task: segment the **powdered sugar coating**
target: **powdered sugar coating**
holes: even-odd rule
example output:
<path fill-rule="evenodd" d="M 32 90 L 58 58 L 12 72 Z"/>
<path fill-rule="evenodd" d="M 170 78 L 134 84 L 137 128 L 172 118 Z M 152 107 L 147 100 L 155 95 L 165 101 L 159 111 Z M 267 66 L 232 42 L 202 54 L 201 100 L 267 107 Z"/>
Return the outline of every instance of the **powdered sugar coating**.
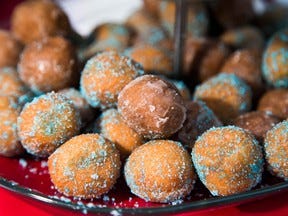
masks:
<path fill-rule="evenodd" d="M 270 130 L 267 133 L 265 139 L 264 150 L 265 148 L 265 154 L 268 166 L 268 169 L 272 174 L 284 179 L 286 181 L 288 181 L 288 121 L 286 120 L 276 125 Z"/>
<path fill-rule="evenodd" d="M 121 163 L 119 153 L 114 144 L 110 142 L 98 134 L 84 134 L 72 138 L 56 150 L 48 159 L 48 166 L 51 179 L 57 190 L 68 196 L 73 196 L 87 199 L 101 196 L 103 194 L 108 192 L 116 182 L 116 181 L 120 174 Z"/>
<path fill-rule="evenodd" d="M 227 126 L 225 127 L 211 128 L 201 136 L 197 140 L 192 151 L 192 159 L 198 175 L 203 184 L 209 189 L 212 195 L 217 196 L 224 196 L 238 193 L 250 190 L 260 182 L 262 177 L 263 165 L 264 162 L 261 147 L 256 139 L 249 133 L 243 129 L 233 126 Z"/>
<path fill-rule="evenodd" d="M 196 177 L 192 166 L 192 162 L 187 151 L 182 146 L 180 143 L 168 140 L 155 140 L 147 143 L 134 150 L 128 159 L 125 165 L 124 172 L 126 181 L 132 192 L 143 199 L 154 202 L 163 202 L 161 203 L 172 202 L 181 199 L 188 195 L 191 191 Z"/>
<path fill-rule="evenodd" d="M 80 128 L 80 120 L 79 113 L 75 109 L 71 101 L 62 95 L 52 92 L 35 98 L 32 102 L 25 105 L 17 120 L 18 132 L 19 137 L 25 149 L 32 154 L 41 157 L 46 157 L 48 156 L 63 143 L 78 133 Z"/>
<path fill-rule="evenodd" d="M 147 138 L 158 138 L 169 137 L 181 128 L 186 118 L 186 109 L 184 105 L 184 101 L 182 97 L 175 86 L 166 80 L 154 75 L 144 75 L 134 80 L 124 87 L 124 88 L 120 93 L 118 99 L 118 110 L 126 123 L 138 133 Z"/>
<path fill-rule="evenodd" d="M 117 102 L 117 98 L 119 93 L 124 87 L 128 83 L 138 76 L 144 73 L 141 66 L 128 57 L 120 55 L 116 52 L 110 51 L 112 52 L 104 52 L 97 55 L 91 58 L 86 64 L 81 76 L 80 86 L 80 90 L 82 94 L 88 102 L 92 107 L 99 107 L 103 108 L 116 106 Z"/>

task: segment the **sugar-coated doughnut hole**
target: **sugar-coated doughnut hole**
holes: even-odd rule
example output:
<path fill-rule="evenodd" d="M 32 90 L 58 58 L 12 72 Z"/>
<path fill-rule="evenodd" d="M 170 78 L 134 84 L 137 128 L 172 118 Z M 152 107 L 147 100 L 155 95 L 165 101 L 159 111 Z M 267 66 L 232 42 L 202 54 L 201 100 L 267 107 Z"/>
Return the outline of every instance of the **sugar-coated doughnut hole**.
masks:
<path fill-rule="evenodd" d="M 13 33 L 18 40 L 25 44 L 31 43 L 33 41 L 41 39 L 45 37 L 60 35 L 63 36 L 68 36 L 69 33 L 71 33 L 71 28 L 68 17 L 61 8 L 51 1 L 43 0 L 38 1 L 34 1 L 30 0 L 21 3 L 16 6 L 12 14 L 11 23 L 11 28 Z"/>
<path fill-rule="evenodd" d="M 172 59 L 169 55 L 159 48 L 156 47 L 148 44 L 140 44 L 138 45 L 130 48 L 125 51 L 125 54 L 134 60 L 142 65 L 145 72 L 148 73 L 156 73 L 160 74 L 167 75 L 169 76 L 173 71 Z"/>
<path fill-rule="evenodd" d="M 108 192 L 116 182 L 116 181 L 120 174 L 121 162 L 119 153 L 114 144 L 104 138 L 98 134 L 85 134 L 74 137 L 66 142 L 53 153 L 48 159 L 48 167 L 51 179 L 57 190 L 66 195 L 86 199 L 98 197 Z"/>
<path fill-rule="evenodd" d="M 220 74 L 216 76 L 209 79 L 200 85 L 196 87 L 194 95 L 194 99 L 204 101 L 207 105 L 219 118 L 223 123 L 228 123 L 239 115 L 244 113 L 250 110 L 252 93 L 250 88 L 244 81 L 233 74 Z"/>
<path fill-rule="evenodd" d="M 115 144 L 120 153 L 121 158 L 127 158 L 135 148 L 139 147 L 143 142 L 143 138 L 126 124 L 116 109 L 109 109 L 102 113 L 99 120 L 100 127 L 100 131 L 103 136 Z"/>
<path fill-rule="evenodd" d="M 66 88 L 77 82 L 78 73 L 77 68 L 77 61 L 76 56 L 74 50 L 72 46 L 68 41 L 61 37 L 49 37 L 42 40 L 33 42 L 26 46 L 21 56 L 20 61 L 18 65 L 18 70 L 21 79 L 34 93 L 39 94 L 51 91 L 57 91 L 61 89 Z"/>
<path fill-rule="evenodd" d="M 90 58 L 98 52 L 103 51 L 115 51 L 122 52 L 131 43 L 131 39 L 132 35 L 131 31 L 127 26 L 123 24 L 113 23 L 104 23 L 97 27 L 96 28 L 89 37 L 94 41 L 84 50 L 82 54 L 84 58 L 88 59 Z"/>
<path fill-rule="evenodd" d="M 283 120 L 287 118 L 288 118 L 288 89 L 283 89 L 285 88 L 281 89 L 276 89 L 268 91 L 260 98 L 258 105 L 257 110 L 264 111 L 271 113 L 273 115 L 274 115 Z"/>
<path fill-rule="evenodd" d="M 191 149 L 192 149 L 197 138 L 210 128 L 215 127 L 222 126 L 221 122 L 213 112 L 210 108 L 208 108 L 204 102 L 200 101 L 189 101 L 185 104 L 187 111 L 186 113 L 187 117 L 182 127 L 176 134 L 176 138 L 180 141 L 182 145 Z"/>
<path fill-rule="evenodd" d="M 19 58 L 19 56 L 22 50 L 22 46 L 9 31 L 1 30 L 0 28 L 0 45 L 1 43 L 0 50 L 0 68 L 3 67 L 14 67 L 17 65 Z"/>
<path fill-rule="evenodd" d="M 166 80 L 154 75 L 145 75 L 137 78 L 124 87 L 124 88 L 120 93 L 118 99 L 118 110 L 127 124 L 138 133 L 146 138 L 163 138 L 171 136 L 181 128 L 186 118 L 186 109 L 184 105 L 184 100 L 175 86 Z"/>
<path fill-rule="evenodd" d="M 100 107 L 104 108 L 109 107 L 114 107 L 117 103 L 117 98 L 119 93 L 127 84 L 138 76 L 144 73 L 142 69 L 141 65 L 135 62 L 130 58 L 111 51 L 112 52 L 104 52 L 97 55 L 91 58 L 86 64 L 81 76 L 81 80 L 80 84 L 81 92 L 88 102 L 92 107 Z"/>
<path fill-rule="evenodd" d="M 268 169 L 272 174 L 284 179 L 286 181 L 288 181 L 288 121 L 286 120 L 276 125 L 270 130 L 266 133 L 264 148 L 265 146 L 265 155 L 268 167 Z"/>
<path fill-rule="evenodd" d="M 61 145 L 69 139 L 79 133 L 80 125 L 80 118 L 78 113 L 70 100 L 60 94 L 52 92 L 35 98 L 32 102 L 26 104 L 20 114 L 18 121 L 18 135 L 23 146 L 27 151 L 27 152 L 39 157 L 47 157 L 57 149 Z"/>
<path fill-rule="evenodd" d="M 283 29 L 278 32 L 274 33 L 274 34 L 270 40 L 263 54 L 262 70 L 264 78 L 268 84 L 273 86 L 274 87 L 279 88 L 284 87 L 282 88 L 287 88 L 288 86 L 288 29 L 286 28 L 287 29 Z"/>
<path fill-rule="evenodd" d="M 17 119 L 20 113 L 20 110 L 17 101 L 14 97 L 4 96 L 0 95 L 0 155 L 3 156 L 10 157 L 18 155 L 24 152 L 24 150 L 22 146 L 19 141 L 17 133 Z"/>
<path fill-rule="evenodd" d="M 187 151 L 182 147 L 180 143 L 168 140 L 153 140 L 135 149 L 129 157 L 125 165 L 124 172 L 126 182 L 130 188 L 132 193 L 148 201 L 165 203 L 168 202 L 172 202 L 181 199 L 190 194 L 191 190 L 193 189 L 196 176 L 193 168 L 191 159 Z"/>
<path fill-rule="evenodd" d="M 192 150 L 192 160 L 198 175 L 203 184 L 208 188 L 212 195 L 217 196 L 223 196 L 235 194 L 242 192 L 248 191 L 258 184 L 262 180 L 263 163 L 264 163 L 261 146 L 260 146 L 255 138 L 249 133 L 243 129 L 232 126 L 228 126 L 224 127 L 212 128 L 199 137 L 195 143 L 194 147 Z"/>

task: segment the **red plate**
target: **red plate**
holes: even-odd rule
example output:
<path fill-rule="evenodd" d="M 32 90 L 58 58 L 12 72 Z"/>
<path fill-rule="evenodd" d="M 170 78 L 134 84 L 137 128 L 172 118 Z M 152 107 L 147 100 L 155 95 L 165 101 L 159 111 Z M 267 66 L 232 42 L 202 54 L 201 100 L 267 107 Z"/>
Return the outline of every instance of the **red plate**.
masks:
<path fill-rule="evenodd" d="M 25 158 L 10 158 L 0 157 L 0 186 L 23 196 L 37 200 L 56 207 L 61 207 L 75 211 L 87 213 L 120 214 L 151 214 L 149 213 L 157 214 L 178 213 L 219 206 L 221 205 L 236 204 L 257 199 L 278 192 L 288 189 L 288 182 L 284 182 L 265 173 L 263 179 L 262 184 L 252 191 L 247 192 L 225 197 L 212 197 L 202 184 L 198 181 L 190 196 L 183 201 L 167 204 L 162 204 L 147 202 L 131 194 L 123 179 L 119 179 L 114 188 L 106 195 L 99 199 L 87 200 L 80 200 L 65 196 L 55 190 L 49 176 L 46 160 L 42 160 L 36 159 L 26 154 Z"/>
<path fill-rule="evenodd" d="M 198 181 L 192 194 L 185 201 L 168 204 L 161 204 L 146 202 L 130 193 L 123 179 L 119 179 L 115 187 L 109 193 L 100 199 L 88 200 L 76 200 L 70 197 L 63 196 L 55 190 L 50 180 L 48 172 L 47 165 L 45 160 L 37 160 L 25 154 L 25 159 L 17 158 L 10 158 L 0 157 L 0 187 L 8 189 L 25 198 L 31 198 L 35 201 L 41 201 L 34 204 L 58 215 L 60 209 L 55 207 L 61 207 L 62 214 L 64 209 L 82 213 L 90 213 L 119 215 L 120 214 L 131 215 L 160 214 L 169 214 L 185 212 L 190 212 L 195 210 L 231 204 L 237 204 L 253 200 L 286 190 L 288 189 L 288 182 L 281 182 L 281 180 L 272 177 L 268 174 L 264 174 L 263 183 L 255 189 L 245 193 L 224 197 L 212 197 L 202 184 Z M 4 27 L 8 27 L 7 18 L 11 12 L 12 7 L 22 0 L 15 0 L 8 3 L 5 1 L 0 1 L 0 6 L 1 10 L 0 17 L 0 26 Z"/>

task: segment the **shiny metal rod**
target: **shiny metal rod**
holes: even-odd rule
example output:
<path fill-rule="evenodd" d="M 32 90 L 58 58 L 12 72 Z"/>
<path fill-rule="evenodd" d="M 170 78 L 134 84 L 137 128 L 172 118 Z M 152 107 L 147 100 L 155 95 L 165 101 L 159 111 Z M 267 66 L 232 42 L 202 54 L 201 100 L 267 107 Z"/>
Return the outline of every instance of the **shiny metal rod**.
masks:
<path fill-rule="evenodd" d="M 187 19 L 187 11 L 188 7 L 187 0 L 176 0 L 176 11 L 175 18 L 174 41 L 174 50 L 175 48 L 174 57 L 174 77 L 178 79 L 181 75 L 183 71 L 183 60 L 184 52 L 183 48 L 185 43 L 186 27 Z"/>

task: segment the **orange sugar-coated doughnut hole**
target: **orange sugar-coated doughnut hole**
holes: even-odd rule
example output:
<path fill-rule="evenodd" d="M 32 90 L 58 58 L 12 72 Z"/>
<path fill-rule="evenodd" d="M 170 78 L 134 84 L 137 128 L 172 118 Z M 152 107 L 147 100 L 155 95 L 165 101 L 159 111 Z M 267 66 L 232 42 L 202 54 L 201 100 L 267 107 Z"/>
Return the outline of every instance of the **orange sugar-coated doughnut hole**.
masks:
<path fill-rule="evenodd" d="M 115 144 L 120 153 L 121 157 L 121 158 L 125 158 L 129 156 L 133 150 L 139 146 L 143 144 L 143 138 L 126 124 L 116 109 L 109 109 L 102 113 L 99 120 L 100 120 L 100 131 L 103 136 L 108 139 Z"/>
<path fill-rule="evenodd" d="M 186 117 L 186 109 L 184 105 L 184 100 L 175 86 L 166 80 L 158 76 L 152 75 L 145 75 L 137 78 L 124 87 L 124 88 L 120 93 L 118 99 L 118 110 L 126 123 L 138 133 L 146 138 L 165 138 L 170 136 L 176 132 L 182 127 Z"/>
<path fill-rule="evenodd" d="M 20 110 L 16 100 L 14 97 L 4 96 L 0 95 L 0 155 L 10 157 L 18 155 L 24 152 L 24 150 L 22 146 L 19 141 L 17 133 L 17 118 L 20 114 Z"/>
<path fill-rule="evenodd" d="M 264 162 L 262 153 L 262 149 L 255 138 L 248 132 L 243 129 L 233 126 L 227 126 L 225 127 L 211 128 L 201 136 L 197 140 L 192 151 L 192 160 L 198 175 L 203 184 L 208 188 L 212 195 L 217 196 L 225 196 L 247 191 L 254 187 L 260 182 L 262 178 L 263 164 Z"/>
<path fill-rule="evenodd" d="M 139 62 L 143 67 L 145 72 L 150 73 L 156 73 L 168 75 L 172 73 L 173 71 L 172 59 L 163 50 L 152 45 L 146 44 L 140 44 L 138 45 L 130 48 L 125 51 L 126 56 L 127 55 L 137 62 Z"/>
<path fill-rule="evenodd" d="M 104 23 L 99 26 L 96 27 L 89 37 L 94 40 L 93 41 L 82 53 L 84 58 L 90 58 L 97 53 L 101 51 L 115 51 L 122 52 L 131 43 L 131 39 L 132 35 L 131 31 L 126 25 L 117 23 Z"/>
<path fill-rule="evenodd" d="M 21 56 L 20 61 L 18 65 L 19 74 L 21 79 L 34 93 L 39 94 L 46 92 L 52 91 L 57 91 L 61 89 L 66 88 L 77 82 L 77 61 L 76 56 L 74 50 L 72 46 L 68 41 L 61 37 L 49 37 L 42 40 L 33 42 L 26 46 Z"/>
<path fill-rule="evenodd" d="M 40 157 L 47 157 L 56 150 L 59 146 L 72 137 L 78 134 L 80 126 L 80 118 L 71 101 L 62 95 L 57 93 L 51 92 L 36 98 L 31 102 L 26 104 L 20 114 L 18 121 L 18 135 L 23 146 L 27 151 L 27 152 Z"/>
<path fill-rule="evenodd" d="M 233 74 L 220 74 L 216 76 L 209 79 L 195 88 L 194 99 L 204 101 L 209 108 L 216 114 L 223 123 L 229 123 L 232 119 L 245 112 L 249 111 L 251 105 L 251 101 L 252 93 L 250 88 L 244 81 Z"/>
<path fill-rule="evenodd" d="M 120 155 L 114 144 L 97 134 L 85 134 L 74 137 L 65 143 L 54 152 L 48 159 L 48 167 L 51 179 L 57 190 L 66 195 L 71 196 L 88 199 L 98 197 L 110 190 L 115 183 L 120 174 L 121 166 Z"/>
<path fill-rule="evenodd" d="M 194 186 L 196 175 L 195 175 L 190 156 L 180 143 L 169 140 L 153 140 L 135 149 L 129 157 L 125 165 L 124 172 L 126 182 L 131 190 L 132 193 L 148 201 L 164 203 L 171 202 L 181 199 L 189 195 Z"/>
<path fill-rule="evenodd" d="M 276 125 L 270 130 L 267 133 L 265 137 L 265 143 L 264 145 L 266 161 L 267 161 L 268 169 L 272 174 L 284 179 L 286 181 L 288 181 L 288 120 L 281 122 Z"/>
<path fill-rule="evenodd" d="M 288 88 L 288 28 L 286 28 L 274 33 L 274 34 L 270 40 L 263 54 L 262 69 L 262 73 L 264 78 L 268 84 L 276 88 Z"/>
<path fill-rule="evenodd" d="M 117 98 L 120 91 L 131 81 L 138 76 L 143 73 L 142 67 L 131 59 L 130 58 L 111 51 L 112 52 L 104 52 L 97 55 L 91 58 L 86 64 L 81 76 L 80 86 L 82 94 L 88 102 L 92 107 L 101 107 L 103 108 L 116 106 L 117 102 Z"/>
<path fill-rule="evenodd" d="M 19 58 L 19 56 L 22 50 L 22 46 L 14 37 L 10 32 L 3 30 L 0 29 L 0 45 L 1 43 L 0 50 L 0 68 L 3 67 L 14 67 L 17 65 Z"/>

